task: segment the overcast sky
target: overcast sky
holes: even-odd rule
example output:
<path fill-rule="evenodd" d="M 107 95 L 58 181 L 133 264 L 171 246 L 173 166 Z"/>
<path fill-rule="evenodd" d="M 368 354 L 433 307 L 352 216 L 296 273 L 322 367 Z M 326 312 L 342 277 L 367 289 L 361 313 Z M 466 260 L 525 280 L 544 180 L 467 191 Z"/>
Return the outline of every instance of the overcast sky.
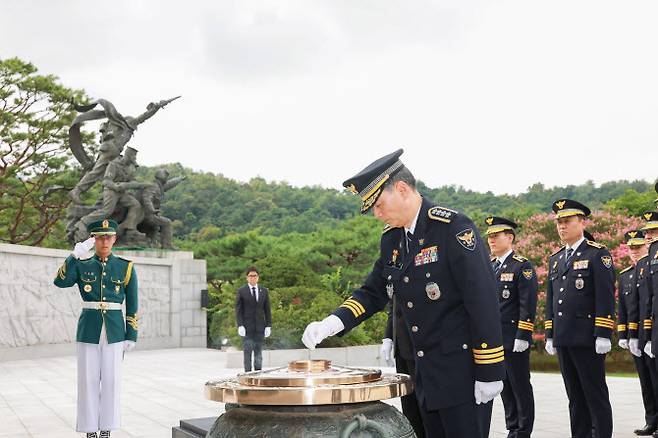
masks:
<path fill-rule="evenodd" d="M 66 86 L 84 89 L 91 97 L 110 99 L 124 116 L 141 114 L 148 102 L 178 95 L 184 96 L 141 126 L 130 144 L 140 150 L 139 161 L 147 165 L 174 162 L 244 181 L 256 176 L 301 185 L 319 185 L 335 188 L 374 159 L 403 146 L 403 162 L 431 188 L 452 183 L 483 192 L 518 193 L 537 181 L 549 186 L 626 179 L 656 180 L 658 149 L 658 4 L 654 1 L 416 1 L 359 0 L 177 1 L 1 0 L 0 57 L 16 56 L 34 63 L 42 73 L 56 74 Z"/>

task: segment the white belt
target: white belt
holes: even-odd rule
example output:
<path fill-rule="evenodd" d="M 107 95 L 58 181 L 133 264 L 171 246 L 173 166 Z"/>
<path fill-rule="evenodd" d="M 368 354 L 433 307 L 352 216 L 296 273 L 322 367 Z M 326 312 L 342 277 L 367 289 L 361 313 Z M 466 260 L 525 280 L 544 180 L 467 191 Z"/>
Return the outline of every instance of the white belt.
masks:
<path fill-rule="evenodd" d="M 122 306 L 120 303 L 106 302 L 98 302 L 82 301 L 82 309 L 103 310 L 122 310 Z"/>

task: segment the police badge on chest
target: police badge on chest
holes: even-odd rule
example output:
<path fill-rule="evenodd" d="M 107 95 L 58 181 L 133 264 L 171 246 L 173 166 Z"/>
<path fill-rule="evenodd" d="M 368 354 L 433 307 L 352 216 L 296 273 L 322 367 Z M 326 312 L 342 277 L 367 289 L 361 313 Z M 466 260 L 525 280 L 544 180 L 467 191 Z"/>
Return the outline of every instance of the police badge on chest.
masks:
<path fill-rule="evenodd" d="M 431 282 L 426 284 L 425 290 L 427 295 L 429 299 L 434 301 L 439 299 L 441 295 L 441 292 L 439 287 L 437 283 L 433 282 Z"/>

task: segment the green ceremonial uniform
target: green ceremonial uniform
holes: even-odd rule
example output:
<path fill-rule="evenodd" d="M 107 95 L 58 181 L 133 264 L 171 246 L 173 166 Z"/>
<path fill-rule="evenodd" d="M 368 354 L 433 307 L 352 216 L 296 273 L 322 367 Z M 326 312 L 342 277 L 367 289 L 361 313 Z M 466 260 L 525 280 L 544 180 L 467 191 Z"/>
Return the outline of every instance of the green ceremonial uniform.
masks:
<path fill-rule="evenodd" d="M 83 301 L 98 303 L 93 309 L 83 308 L 78 323 L 76 341 L 85 343 L 98 344 L 102 327 L 105 323 L 108 344 L 120 342 L 125 340 L 136 341 L 138 329 L 137 313 L 138 309 L 138 282 L 133 262 L 111 254 L 106 258 L 102 258 L 96 255 L 88 259 L 78 260 L 71 254 L 60 268 L 54 281 L 55 285 L 61 288 L 66 288 L 77 284 Z M 123 314 L 121 309 L 112 310 L 107 307 L 117 307 L 125 301 L 126 305 L 126 317 L 124 322 Z"/>

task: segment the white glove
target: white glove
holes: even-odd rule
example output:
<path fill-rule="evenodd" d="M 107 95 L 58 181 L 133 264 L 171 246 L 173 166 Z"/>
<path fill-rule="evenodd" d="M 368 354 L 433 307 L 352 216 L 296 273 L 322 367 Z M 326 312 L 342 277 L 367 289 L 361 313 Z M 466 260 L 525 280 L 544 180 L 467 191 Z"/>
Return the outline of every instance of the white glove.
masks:
<path fill-rule="evenodd" d="M 639 342 L 637 338 L 631 338 L 628 343 L 628 346 L 631 353 L 632 354 L 637 357 L 641 357 L 642 353 L 642 352 L 639 348 Z"/>
<path fill-rule="evenodd" d="M 622 349 L 627 349 L 629 348 L 629 344 L 627 339 L 619 339 L 618 344 Z"/>
<path fill-rule="evenodd" d="M 308 324 L 302 336 L 302 341 L 307 348 L 312 349 L 326 338 L 332 336 L 341 331 L 344 330 L 344 325 L 340 319 L 335 315 L 331 315 L 319 322 L 315 321 Z"/>
<path fill-rule="evenodd" d="M 595 343 L 595 347 L 596 353 L 601 354 L 605 354 L 611 351 L 611 343 L 610 339 L 601 337 L 597 337 Z"/>
<path fill-rule="evenodd" d="M 73 256 L 79 259 L 83 257 L 88 253 L 90 249 L 94 247 L 95 243 L 95 237 L 91 237 L 83 242 L 77 243 L 72 251 Z"/>
<path fill-rule="evenodd" d="M 134 349 L 136 345 L 136 342 L 131 340 L 125 340 L 124 343 L 124 352 L 128 352 Z"/>
<path fill-rule="evenodd" d="M 476 404 L 485 404 L 489 402 L 502 392 L 503 388 L 503 382 L 499 381 L 487 382 L 475 381 L 474 389 L 474 393 Z"/>
<path fill-rule="evenodd" d="M 244 326 L 239 326 L 238 328 L 238 332 L 239 336 L 244 337 L 246 336 L 246 330 Z"/>
<path fill-rule="evenodd" d="M 264 337 L 267 338 L 271 335 L 271 327 L 265 327 L 264 332 Z"/>
<path fill-rule="evenodd" d="M 551 338 L 547 338 L 546 341 L 545 348 L 546 352 L 550 355 L 554 355 L 556 354 L 556 350 L 554 346 L 553 345 L 553 339 Z"/>
<path fill-rule="evenodd" d="M 524 340 L 519 339 L 515 339 L 513 348 L 512 352 L 523 352 L 529 348 L 529 342 Z"/>
<path fill-rule="evenodd" d="M 380 358 L 383 358 L 387 363 L 391 361 L 391 357 L 393 348 L 393 343 L 392 339 L 388 338 L 384 338 L 380 347 Z"/>
<path fill-rule="evenodd" d="M 644 353 L 653 359 L 655 356 L 651 351 L 651 341 L 648 341 L 645 345 L 644 349 Z"/>

